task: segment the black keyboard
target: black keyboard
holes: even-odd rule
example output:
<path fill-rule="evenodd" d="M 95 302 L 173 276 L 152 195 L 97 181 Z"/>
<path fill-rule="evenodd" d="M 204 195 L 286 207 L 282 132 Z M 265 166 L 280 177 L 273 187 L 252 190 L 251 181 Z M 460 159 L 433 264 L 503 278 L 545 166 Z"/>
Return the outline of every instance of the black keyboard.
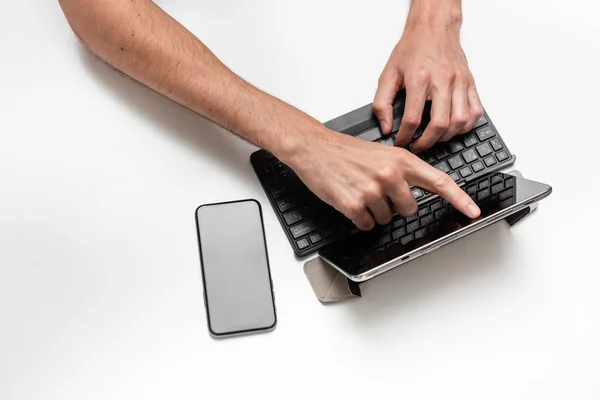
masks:
<path fill-rule="evenodd" d="M 332 242 L 343 238 L 356 231 L 355 225 L 342 214 L 321 200 L 306 187 L 291 169 L 265 150 L 258 150 L 251 155 L 251 162 L 260 181 L 296 255 L 300 257 L 312 254 L 322 247 Z M 459 184 L 470 182 L 492 172 L 496 172 L 514 163 L 515 159 L 498 133 L 486 112 L 470 133 L 455 136 L 450 142 L 436 144 L 430 149 L 420 154 L 420 158 L 449 175 Z M 370 104 L 324 124 L 335 130 L 367 140 L 392 146 L 400 123 L 403 104 L 394 103 L 394 116 L 395 114 L 393 133 L 388 136 L 383 136 L 380 131 L 376 119 L 371 115 Z M 412 193 L 420 205 L 438 196 L 417 187 L 411 187 Z M 421 135 L 428 122 L 426 118 L 413 137 L 413 141 Z M 368 110 L 369 118 L 363 117 Z M 428 106 L 424 115 L 429 115 Z"/>
<path fill-rule="evenodd" d="M 417 213 L 411 217 L 402 217 L 396 214 L 389 224 L 378 226 L 369 232 L 368 236 L 377 239 L 369 240 L 367 245 L 370 250 L 384 250 L 394 244 L 405 246 L 414 241 L 424 238 L 429 234 L 438 231 L 441 224 L 447 221 L 455 222 L 455 214 L 460 213 L 446 200 L 439 197 L 420 205 Z M 516 177 L 500 173 L 494 173 L 483 177 L 461 188 L 481 207 L 483 213 L 489 203 L 496 209 L 503 209 L 515 203 L 515 191 Z"/>

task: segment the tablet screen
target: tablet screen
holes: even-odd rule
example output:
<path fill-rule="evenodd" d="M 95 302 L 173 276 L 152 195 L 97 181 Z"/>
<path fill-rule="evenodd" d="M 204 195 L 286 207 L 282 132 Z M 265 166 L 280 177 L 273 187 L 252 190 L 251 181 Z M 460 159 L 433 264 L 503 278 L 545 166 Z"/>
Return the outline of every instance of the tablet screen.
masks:
<path fill-rule="evenodd" d="M 496 173 L 467 184 L 463 188 L 477 204 L 482 211 L 478 219 L 470 219 L 452 207 L 446 200 L 438 198 L 421 205 L 417 214 L 410 218 L 396 217 L 389 225 L 379 226 L 368 232 L 361 232 L 321 249 L 320 256 L 350 276 L 358 276 L 394 260 L 401 260 L 417 250 L 426 248 L 476 224 L 482 224 L 491 219 L 497 214 L 510 209 L 516 209 L 519 204 L 523 205 L 533 198 L 543 196 L 550 188 L 550 186 L 502 173 Z"/>

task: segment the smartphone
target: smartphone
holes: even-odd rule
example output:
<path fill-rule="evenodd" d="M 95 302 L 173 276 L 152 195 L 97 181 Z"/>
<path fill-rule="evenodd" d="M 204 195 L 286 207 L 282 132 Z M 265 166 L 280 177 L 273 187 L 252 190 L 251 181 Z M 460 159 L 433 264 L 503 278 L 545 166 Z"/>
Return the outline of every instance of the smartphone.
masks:
<path fill-rule="evenodd" d="M 270 331 L 275 328 L 277 321 L 274 294 L 265 235 L 261 206 L 255 199 L 233 201 L 201 205 L 196 210 L 196 222 L 203 286 L 203 293 L 209 332 L 213 337 L 224 337 Z"/>
<path fill-rule="evenodd" d="M 504 219 L 547 197 L 552 191 L 552 186 L 503 173 L 495 173 L 481 178 L 462 187 L 477 204 L 481 210 L 481 216 L 472 220 L 456 210 L 445 200 L 438 197 L 420 205 L 417 214 L 409 218 L 396 217 L 389 225 L 375 227 L 372 231 L 358 233 L 324 247 L 319 252 L 320 257 L 352 281 L 363 282 L 459 239 L 478 230 Z"/>

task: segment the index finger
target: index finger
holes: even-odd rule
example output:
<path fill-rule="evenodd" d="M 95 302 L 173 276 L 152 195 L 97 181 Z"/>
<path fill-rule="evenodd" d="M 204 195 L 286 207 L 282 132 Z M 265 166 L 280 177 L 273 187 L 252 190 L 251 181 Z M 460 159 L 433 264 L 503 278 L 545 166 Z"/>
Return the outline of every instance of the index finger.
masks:
<path fill-rule="evenodd" d="M 480 214 L 480 209 L 466 192 L 461 189 L 447 174 L 435 168 L 416 156 L 411 157 L 411 167 L 406 172 L 407 181 L 412 185 L 418 186 L 431 192 L 436 193 L 447 200 L 458 210 L 462 213 L 471 218 L 477 218 Z"/>

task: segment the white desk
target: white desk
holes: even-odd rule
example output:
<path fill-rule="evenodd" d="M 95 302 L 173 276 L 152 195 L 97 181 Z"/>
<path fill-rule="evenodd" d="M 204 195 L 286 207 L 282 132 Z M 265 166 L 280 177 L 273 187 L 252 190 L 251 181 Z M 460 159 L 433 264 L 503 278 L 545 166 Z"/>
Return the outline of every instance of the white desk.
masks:
<path fill-rule="evenodd" d="M 521 0 L 466 2 L 463 40 L 484 104 L 518 160 L 515 166 L 533 179 L 552 184 L 554 192 L 533 215 L 512 229 L 497 225 L 363 285 L 363 299 L 326 307 L 317 301 L 248 162 L 253 147 L 116 72 L 88 54 L 71 33 L 56 1 L 3 1 L 0 17 L 0 356 L 0 399 L 191 399 L 252 398 L 556 399 L 600 399 L 600 284 L 598 196 L 600 58 L 598 6 L 589 1 Z M 220 1 L 178 0 L 159 3 L 207 43 L 229 66 L 253 83 L 324 121 L 371 101 L 380 70 L 401 33 L 408 1 L 396 0 L 363 2 L 306 0 L 301 2 L 224 0 Z M 200 203 L 254 197 L 265 206 L 265 222 L 278 305 L 279 326 L 271 333 L 218 342 L 210 338 L 206 330 L 193 212 Z M 589 193 L 592 201 L 576 203 Z"/>

